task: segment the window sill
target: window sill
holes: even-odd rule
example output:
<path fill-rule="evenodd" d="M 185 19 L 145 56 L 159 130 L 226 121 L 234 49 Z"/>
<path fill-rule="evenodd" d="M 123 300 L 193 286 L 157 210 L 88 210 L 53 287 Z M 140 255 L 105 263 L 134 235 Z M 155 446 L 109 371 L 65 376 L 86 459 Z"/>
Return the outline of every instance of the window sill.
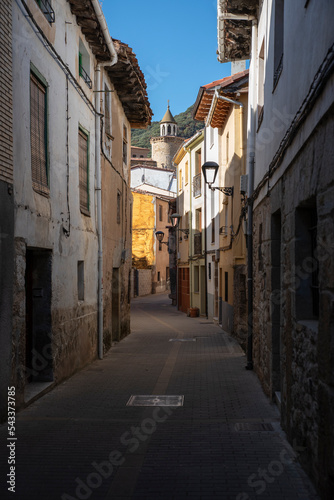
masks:
<path fill-rule="evenodd" d="M 91 215 L 89 211 L 88 210 L 81 207 L 80 206 L 80 210 L 81 214 L 82 214 L 88 217 L 91 217 Z"/>
<path fill-rule="evenodd" d="M 33 186 L 33 190 L 40 195 L 46 198 L 50 198 L 50 192 L 49 188 L 47 188 L 41 189 Z"/>
<path fill-rule="evenodd" d="M 299 325 L 308 329 L 316 333 L 318 333 L 318 331 L 319 321 L 315 319 L 313 320 L 308 320 L 304 319 L 306 320 L 297 320 L 297 325 Z"/>

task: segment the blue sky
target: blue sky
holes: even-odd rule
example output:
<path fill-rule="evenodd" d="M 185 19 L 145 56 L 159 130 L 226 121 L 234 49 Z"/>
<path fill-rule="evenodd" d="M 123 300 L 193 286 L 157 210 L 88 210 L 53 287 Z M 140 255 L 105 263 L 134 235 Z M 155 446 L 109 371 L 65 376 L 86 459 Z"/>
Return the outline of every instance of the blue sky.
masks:
<path fill-rule="evenodd" d="M 163 1 L 151 0 L 144 1 L 132 0 L 114 2 L 109 0 L 103 0 L 102 6 L 108 25 L 111 36 L 129 45 L 137 56 L 141 69 L 144 73 L 148 88 L 148 94 L 152 109 L 154 113 L 153 120 L 160 121 L 165 113 L 169 98 L 171 111 L 175 115 L 185 110 L 195 102 L 200 86 L 223 77 L 230 75 L 230 63 L 222 64 L 217 61 L 217 0 L 167 0 Z"/>

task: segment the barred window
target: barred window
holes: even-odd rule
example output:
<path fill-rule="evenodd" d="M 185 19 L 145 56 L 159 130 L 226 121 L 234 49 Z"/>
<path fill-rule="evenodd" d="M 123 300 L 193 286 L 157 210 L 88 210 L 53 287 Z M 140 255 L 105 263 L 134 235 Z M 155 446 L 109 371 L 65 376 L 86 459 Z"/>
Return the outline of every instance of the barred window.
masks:
<path fill-rule="evenodd" d="M 88 150 L 88 135 L 84 133 L 80 128 L 79 130 L 78 138 L 79 142 L 79 190 L 80 204 L 80 208 L 82 212 L 88 215 L 89 213 L 89 173 Z"/>
<path fill-rule="evenodd" d="M 47 164 L 47 122 L 46 118 L 47 102 L 47 97 L 46 86 L 44 85 L 31 72 L 30 81 L 30 113 L 31 157 L 32 179 L 33 188 L 40 193 L 47 194 L 49 193 Z"/>
<path fill-rule="evenodd" d="M 120 224 L 121 222 L 121 213 L 122 209 L 121 202 L 121 194 L 119 190 L 117 193 L 117 224 Z"/>

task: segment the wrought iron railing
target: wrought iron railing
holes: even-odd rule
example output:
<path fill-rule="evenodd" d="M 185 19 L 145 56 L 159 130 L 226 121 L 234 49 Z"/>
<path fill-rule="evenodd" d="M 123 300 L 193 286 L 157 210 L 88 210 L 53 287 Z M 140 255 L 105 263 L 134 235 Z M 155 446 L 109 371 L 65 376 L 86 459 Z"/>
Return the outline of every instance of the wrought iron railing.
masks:
<path fill-rule="evenodd" d="M 283 52 L 281 56 L 281 57 L 276 69 L 275 69 L 273 81 L 273 90 L 275 89 L 279 79 L 282 72 L 283 66 Z"/>
<path fill-rule="evenodd" d="M 202 253 L 202 233 L 200 232 L 194 234 L 194 255 L 201 255 Z"/>
<path fill-rule="evenodd" d="M 201 194 L 201 172 L 193 177 L 193 189 L 194 197 L 200 196 Z"/>
<path fill-rule="evenodd" d="M 89 76 L 81 64 L 79 67 L 79 72 L 80 76 L 84 79 L 85 82 L 91 90 L 92 87 L 92 81 Z"/>
<path fill-rule="evenodd" d="M 46 18 L 50 24 L 55 22 L 55 13 L 53 9 L 49 0 L 36 0 L 41 10 Z"/>

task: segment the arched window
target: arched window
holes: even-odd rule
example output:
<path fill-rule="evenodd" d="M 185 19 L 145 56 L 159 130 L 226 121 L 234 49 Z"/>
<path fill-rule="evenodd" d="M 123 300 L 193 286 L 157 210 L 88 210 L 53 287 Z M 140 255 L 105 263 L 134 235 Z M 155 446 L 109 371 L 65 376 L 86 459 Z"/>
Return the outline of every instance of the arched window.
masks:
<path fill-rule="evenodd" d="M 167 130 L 167 135 L 170 135 L 171 133 L 171 127 L 172 126 L 168 125 Z"/>
<path fill-rule="evenodd" d="M 164 137 L 165 133 L 165 127 L 163 124 L 162 129 L 162 134 Z"/>

